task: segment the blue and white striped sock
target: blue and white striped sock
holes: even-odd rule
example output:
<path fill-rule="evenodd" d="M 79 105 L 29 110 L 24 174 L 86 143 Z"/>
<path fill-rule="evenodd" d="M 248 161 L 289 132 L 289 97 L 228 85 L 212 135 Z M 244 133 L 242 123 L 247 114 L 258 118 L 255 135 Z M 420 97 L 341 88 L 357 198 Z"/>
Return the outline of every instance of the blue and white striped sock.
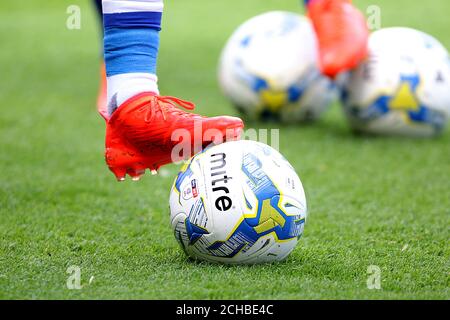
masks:
<path fill-rule="evenodd" d="M 163 0 L 102 0 L 104 30 L 104 54 L 107 78 L 108 104 L 108 111 L 110 115 L 119 106 L 128 99 L 142 92 L 151 92 L 158 93 L 156 69 L 159 46 L 159 33 L 161 26 Z"/>

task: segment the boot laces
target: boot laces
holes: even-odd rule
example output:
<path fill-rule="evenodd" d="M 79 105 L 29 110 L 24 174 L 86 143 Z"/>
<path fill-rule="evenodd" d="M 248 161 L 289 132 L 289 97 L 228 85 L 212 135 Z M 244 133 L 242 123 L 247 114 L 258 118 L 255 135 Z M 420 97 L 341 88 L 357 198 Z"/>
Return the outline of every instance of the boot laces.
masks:
<path fill-rule="evenodd" d="M 191 102 L 184 100 L 171 96 L 155 96 L 156 99 L 151 101 L 151 103 L 145 106 L 146 110 L 145 121 L 150 122 L 152 121 L 156 111 L 160 111 L 165 121 L 167 120 L 167 113 L 175 114 L 184 117 L 191 115 L 177 107 L 181 107 L 187 110 L 195 110 L 195 104 Z"/>

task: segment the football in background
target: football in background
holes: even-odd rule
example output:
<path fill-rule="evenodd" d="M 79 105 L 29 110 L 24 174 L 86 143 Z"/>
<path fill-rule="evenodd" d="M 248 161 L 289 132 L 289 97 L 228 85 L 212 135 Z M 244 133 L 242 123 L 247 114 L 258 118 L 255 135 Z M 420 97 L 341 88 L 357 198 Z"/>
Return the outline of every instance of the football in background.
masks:
<path fill-rule="evenodd" d="M 250 19 L 238 27 L 226 44 L 221 56 L 218 73 L 220 86 L 226 97 L 249 119 L 274 119 L 286 122 L 296 122 L 316 119 L 329 107 L 331 102 L 335 99 L 337 91 L 333 82 L 326 77 L 321 75 L 318 68 L 316 37 L 311 23 L 308 18 L 294 13 L 277 11 L 262 14 Z"/>
<path fill-rule="evenodd" d="M 450 62 L 448 52 L 440 42 L 428 34 L 413 29 L 396 27 L 383 29 L 375 32 L 371 35 L 369 42 L 369 58 L 355 70 L 350 72 L 348 80 L 344 86 L 342 98 L 344 109 L 352 127 L 357 131 L 378 134 L 424 137 L 436 136 L 442 132 L 448 121 L 450 113 Z"/>

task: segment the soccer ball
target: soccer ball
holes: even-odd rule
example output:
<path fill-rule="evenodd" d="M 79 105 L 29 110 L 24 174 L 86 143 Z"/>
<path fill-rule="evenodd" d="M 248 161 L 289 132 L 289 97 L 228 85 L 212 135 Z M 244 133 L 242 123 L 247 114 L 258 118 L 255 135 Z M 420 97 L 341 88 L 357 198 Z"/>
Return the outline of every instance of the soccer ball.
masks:
<path fill-rule="evenodd" d="M 343 96 L 344 109 L 354 130 L 378 134 L 390 134 L 407 136 L 426 137 L 436 135 L 442 132 L 448 120 L 450 113 L 450 62 L 447 50 L 433 37 L 417 30 L 406 28 L 388 28 L 377 31 L 371 35 L 369 43 L 369 58 L 356 69 L 350 73 L 348 82 L 344 85 Z"/>
<path fill-rule="evenodd" d="M 332 81 L 320 73 L 318 67 L 318 53 L 316 37 L 311 23 L 308 18 L 289 12 L 275 11 L 259 15 L 242 24 L 234 33 L 228 41 L 222 53 L 219 65 L 219 82 L 223 92 L 240 111 L 249 118 L 254 120 L 264 118 L 275 119 L 287 122 L 310 120 L 316 119 L 325 111 L 337 94 L 336 86 Z"/>
<path fill-rule="evenodd" d="M 264 144 L 251 141 L 234 141 L 208 148 L 193 157 L 178 174 L 173 185 L 170 196 L 171 223 L 175 237 L 187 255 L 195 259 L 230 264 L 251 264 L 273 262 L 285 259 L 294 248 L 302 235 L 307 213 L 305 194 L 300 180 L 293 168 L 279 152 Z"/>

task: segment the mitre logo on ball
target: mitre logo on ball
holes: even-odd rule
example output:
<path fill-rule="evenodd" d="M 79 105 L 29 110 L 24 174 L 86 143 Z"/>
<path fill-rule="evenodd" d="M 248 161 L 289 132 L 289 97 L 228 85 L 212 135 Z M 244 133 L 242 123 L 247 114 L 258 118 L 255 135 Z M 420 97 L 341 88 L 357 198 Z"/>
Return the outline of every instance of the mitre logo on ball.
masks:
<path fill-rule="evenodd" d="M 212 189 L 214 195 L 221 194 L 215 201 L 215 206 L 218 210 L 223 211 L 229 210 L 232 206 L 232 201 L 228 194 L 230 193 L 229 188 L 225 186 L 232 177 L 229 177 L 226 172 L 226 153 L 218 153 L 216 154 L 212 154 L 210 160 L 211 167 Z"/>

